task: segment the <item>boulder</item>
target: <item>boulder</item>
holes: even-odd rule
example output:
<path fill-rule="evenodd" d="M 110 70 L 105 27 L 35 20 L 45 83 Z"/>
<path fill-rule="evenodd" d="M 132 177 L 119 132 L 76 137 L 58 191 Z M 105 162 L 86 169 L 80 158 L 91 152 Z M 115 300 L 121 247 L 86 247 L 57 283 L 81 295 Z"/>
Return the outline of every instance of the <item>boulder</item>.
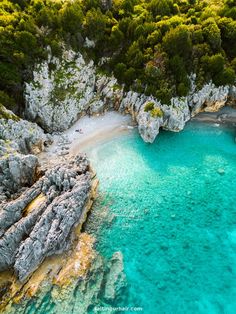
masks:
<path fill-rule="evenodd" d="M 123 256 L 121 252 L 115 252 L 110 260 L 109 259 L 108 266 L 108 271 L 105 276 L 104 281 L 105 282 L 104 293 L 103 298 L 104 296 L 105 301 L 109 303 L 113 301 L 117 298 L 122 297 L 122 293 L 126 287 L 127 286 L 126 277 L 124 271 Z"/>
<path fill-rule="evenodd" d="M 202 111 L 211 112 L 215 112 L 222 108 L 228 100 L 229 92 L 230 89 L 229 86 L 218 86 L 220 87 L 215 86 L 212 82 L 208 82 L 210 83 L 204 85 L 200 90 L 196 90 L 196 88 L 194 84 L 193 85 L 193 89 L 187 97 L 189 106 L 191 111 L 191 116 L 195 116 L 197 114 Z"/>

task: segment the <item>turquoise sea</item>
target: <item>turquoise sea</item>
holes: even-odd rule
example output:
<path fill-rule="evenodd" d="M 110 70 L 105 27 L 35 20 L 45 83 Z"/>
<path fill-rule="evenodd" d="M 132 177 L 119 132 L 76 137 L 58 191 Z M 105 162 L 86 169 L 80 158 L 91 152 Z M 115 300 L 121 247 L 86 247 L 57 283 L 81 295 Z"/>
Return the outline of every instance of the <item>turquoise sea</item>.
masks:
<path fill-rule="evenodd" d="M 114 302 L 113 307 L 142 307 L 144 314 L 184 314 L 198 313 L 211 314 L 215 313 L 236 314 L 236 145 L 234 139 L 234 130 L 195 122 L 191 122 L 182 133 L 162 132 L 153 145 L 144 143 L 136 131 L 118 137 L 90 148 L 87 152 L 100 180 L 99 192 L 103 199 L 96 204 L 94 211 L 107 207 L 114 220 L 104 223 L 96 235 L 98 239 L 96 250 L 109 259 L 116 250 L 122 252 L 124 259 L 124 270 L 127 278 L 128 288 L 123 298 Z"/>
<path fill-rule="evenodd" d="M 181 133 L 161 132 L 154 144 L 150 145 L 143 142 L 136 129 L 88 148 L 87 153 L 100 181 L 99 195 L 90 217 L 99 217 L 98 221 L 87 227 L 89 232 L 97 237 L 96 250 L 108 260 L 117 251 L 123 254 L 124 264 L 127 286 L 121 295 L 108 305 L 102 302 L 99 306 L 108 306 L 107 310 L 97 311 L 91 306 L 87 313 L 135 313 L 136 311 L 114 312 L 108 307 L 119 308 L 139 307 L 138 313 L 153 314 L 236 314 L 236 157 L 235 130 L 206 124 L 190 122 Z M 61 296 L 57 304 L 50 290 L 38 300 L 36 298 L 28 303 L 24 309 L 19 304 L 14 313 L 35 314 L 82 314 L 78 307 L 82 303 L 81 294 L 75 288 L 70 295 Z M 91 279 L 89 289 L 94 285 Z M 104 213 L 105 208 L 106 216 L 99 215 Z"/>

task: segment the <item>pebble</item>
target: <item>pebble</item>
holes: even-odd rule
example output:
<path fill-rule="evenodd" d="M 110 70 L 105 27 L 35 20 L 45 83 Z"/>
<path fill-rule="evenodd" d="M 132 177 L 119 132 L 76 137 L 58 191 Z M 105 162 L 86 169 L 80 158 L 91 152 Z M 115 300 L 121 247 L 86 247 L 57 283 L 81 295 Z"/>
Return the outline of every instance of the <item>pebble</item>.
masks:
<path fill-rule="evenodd" d="M 220 168 L 217 170 L 218 174 L 223 175 L 225 174 L 225 170 L 222 168 Z"/>

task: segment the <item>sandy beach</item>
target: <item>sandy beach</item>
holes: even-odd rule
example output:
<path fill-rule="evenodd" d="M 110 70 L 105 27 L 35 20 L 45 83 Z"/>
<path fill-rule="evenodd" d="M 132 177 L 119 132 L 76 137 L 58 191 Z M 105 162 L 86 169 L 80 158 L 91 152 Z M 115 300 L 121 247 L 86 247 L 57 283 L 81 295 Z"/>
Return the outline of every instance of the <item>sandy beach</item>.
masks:
<path fill-rule="evenodd" d="M 67 131 L 53 135 L 53 144 L 49 146 L 46 152 L 40 154 L 40 160 L 42 165 L 46 165 L 49 161 L 53 163 L 57 162 L 57 158 L 67 157 L 69 154 L 73 155 L 81 152 L 85 152 L 87 148 L 94 144 L 96 144 L 125 132 L 129 132 L 136 127 L 130 115 L 123 115 L 115 111 L 111 111 L 101 115 L 93 116 L 91 117 L 85 116 L 81 118 L 70 128 Z M 223 124 L 228 124 L 232 125 L 236 124 L 236 110 L 232 107 L 227 106 L 216 112 L 201 112 L 190 120 L 208 123 Z"/>
<path fill-rule="evenodd" d="M 49 162 L 55 163 L 58 156 L 62 158 L 67 156 L 71 153 L 73 155 L 77 153 L 86 151 L 86 147 L 90 146 L 96 143 L 101 142 L 107 139 L 111 138 L 124 132 L 130 132 L 135 126 L 130 115 L 123 115 L 119 113 L 114 111 L 110 111 L 102 115 L 93 116 L 91 117 L 85 116 L 80 119 L 70 128 L 66 131 L 62 133 L 53 135 L 53 144 L 49 146 L 47 150 L 40 154 L 40 160 L 42 165 Z"/>

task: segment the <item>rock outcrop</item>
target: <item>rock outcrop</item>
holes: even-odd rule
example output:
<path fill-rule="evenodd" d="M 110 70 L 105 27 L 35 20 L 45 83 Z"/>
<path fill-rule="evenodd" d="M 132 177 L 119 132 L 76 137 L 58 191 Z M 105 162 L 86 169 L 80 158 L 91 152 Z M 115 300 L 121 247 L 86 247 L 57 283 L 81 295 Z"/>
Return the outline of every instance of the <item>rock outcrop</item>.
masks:
<path fill-rule="evenodd" d="M 73 228 L 85 220 L 86 212 L 86 205 L 89 199 L 92 183 L 92 178 L 88 160 L 83 156 L 79 156 L 68 162 L 59 164 L 46 172 L 32 187 L 28 189 L 17 199 L 8 203 L 1 209 L 0 214 L 0 271 L 7 269 L 13 268 L 19 280 L 24 281 L 39 265 L 47 256 L 60 253 L 68 249 L 71 243 L 73 236 Z"/>
<path fill-rule="evenodd" d="M 35 180 L 36 174 L 36 169 L 38 165 L 38 158 L 33 155 L 43 151 L 45 147 L 51 142 L 51 136 L 44 133 L 44 132 L 37 124 L 21 119 L 8 110 L 2 107 L 2 114 L 0 116 L 0 201 L 10 198 L 13 194 L 19 191 L 22 187 L 31 186 Z"/>
<path fill-rule="evenodd" d="M 190 118 L 190 109 L 187 101 L 184 97 L 184 99 L 173 98 L 170 105 L 162 105 L 158 100 L 153 97 L 149 97 L 135 92 L 129 92 L 123 97 L 119 111 L 129 113 L 132 115 L 133 119 L 137 121 L 139 132 L 144 141 L 152 143 L 155 139 L 159 132 L 160 128 L 176 132 L 180 131 L 184 128 L 185 124 Z M 146 109 L 147 104 L 153 104 L 153 108 L 149 110 Z"/>
<path fill-rule="evenodd" d="M 188 96 L 184 97 L 175 97 L 171 99 L 170 105 L 161 104 L 158 100 L 151 96 L 150 97 L 134 92 L 129 92 L 123 96 L 120 107 L 120 112 L 130 113 L 137 122 L 140 134 L 144 141 L 152 143 L 155 139 L 159 132 L 160 128 L 171 131 L 177 132 L 183 130 L 186 123 L 188 121 L 197 114 L 202 111 L 209 112 L 215 112 L 221 109 L 229 101 L 235 101 L 236 97 L 235 87 L 223 86 L 217 87 L 211 82 L 205 85 L 199 90 L 196 89 L 195 83 L 196 75 L 191 75 L 191 83 L 192 87 Z M 148 111 L 144 109 L 147 103 L 153 103 L 155 108 L 159 108 L 163 116 L 152 114 L 152 110 Z"/>
<path fill-rule="evenodd" d="M 113 76 L 109 77 L 96 73 L 98 72 L 92 61 L 86 62 L 81 54 L 77 54 L 72 51 L 65 51 L 61 61 L 57 58 L 52 57 L 49 52 L 49 57 L 48 61 L 37 65 L 34 72 L 32 82 L 26 84 L 25 92 L 26 108 L 26 115 L 29 119 L 38 123 L 49 132 L 67 130 L 82 114 L 93 114 L 102 113 L 107 110 L 114 109 L 124 113 L 130 113 L 138 125 L 140 134 L 145 142 L 153 142 L 158 134 L 161 128 L 175 132 L 180 131 L 184 128 L 185 124 L 190 118 L 203 111 L 217 111 L 229 101 L 235 100 L 236 94 L 235 87 L 223 86 L 217 87 L 211 81 L 198 90 L 195 83 L 196 75 L 192 74 L 190 77 L 191 85 L 191 90 L 188 96 L 184 97 L 172 97 L 170 105 L 163 104 L 153 97 L 149 97 L 132 91 L 126 93 L 123 87 L 119 85 L 117 81 Z M 162 117 L 156 116 L 144 110 L 147 102 L 153 102 L 156 108 L 160 108 L 163 115 Z"/>
<path fill-rule="evenodd" d="M 45 134 L 43 130 L 35 123 L 30 122 L 22 119 L 14 119 L 10 118 L 8 119 L 4 118 L 0 118 L 0 139 L 8 142 L 6 143 L 14 142 L 17 146 L 16 150 L 24 154 L 31 153 L 36 154 L 44 150 L 45 145 L 48 145 L 51 141 L 51 135 Z"/>
<path fill-rule="evenodd" d="M 0 201 L 6 200 L 6 199 L 11 197 L 11 195 L 19 191 L 23 187 L 30 186 L 33 184 L 36 177 L 36 171 L 38 164 L 38 158 L 33 155 L 24 155 L 17 153 L 11 154 L 0 157 Z"/>
<path fill-rule="evenodd" d="M 187 98 L 189 106 L 191 109 L 191 115 L 194 116 L 200 112 L 202 111 L 211 112 L 216 112 L 222 108 L 225 104 L 230 96 L 230 87 L 228 86 L 221 86 L 217 87 L 211 82 L 203 86 L 202 89 L 198 90 L 196 89 L 195 84 L 195 76 L 193 76 L 192 79 L 192 89 L 189 96 Z"/>
<path fill-rule="evenodd" d="M 96 70 L 93 61 L 86 62 L 81 54 L 77 54 L 70 50 L 64 52 L 62 60 L 52 57 L 50 53 L 47 61 L 37 65 L 33 74 L 33 81 L 30 83 L 26 83 L 25 92 L 26 109 L 25 112 L 27 118 L 32 121 L 36 122 L 48 132 L 63 131 L 69 128 L 83 114 L 90 114 L 103 112 L 106 107 L 113 107 L 117 97 L 119 97 L 119 88 L 115 89 L 116 79 L 110 78 L 96 74 Z"/>

